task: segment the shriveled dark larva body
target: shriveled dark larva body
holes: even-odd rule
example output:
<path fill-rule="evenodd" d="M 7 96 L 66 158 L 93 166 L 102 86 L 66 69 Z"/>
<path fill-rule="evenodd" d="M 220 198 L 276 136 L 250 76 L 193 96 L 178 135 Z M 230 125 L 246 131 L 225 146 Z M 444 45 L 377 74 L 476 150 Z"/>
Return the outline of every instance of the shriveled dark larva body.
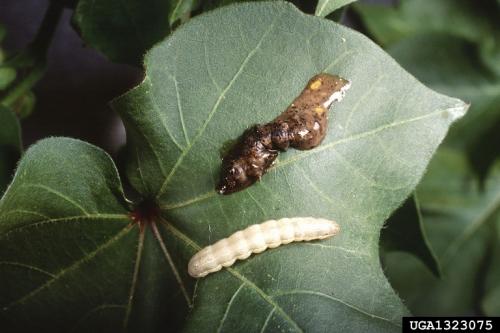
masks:
<path fill-rule="evenodd" d="M 268 248 L 274 248 L 283 244 L 287 244 L 292 242 L 318 240 L 331 237 L 339 233 L 340 227 L 336 222 L 320 218 L 306 217 L 296 217 L 292 218 L 284 218 L 277 220 L 271 220 L 258 224 L 251 225 L 245 229 L 238 231 L 227 238 L 218 241 L 214 244 L 206 247 L 195 254 L 191 259 L 188 265 L 188 272 L 192 277 L 199 278 L 226 267 L 232 266 L 237 259 L 242 260 L 247 258 L 253 253 L 258 253 L 262 252 Z"/>
<path fill-rule="evenodd" d="M 319 145 L 326 135 L 327 127 L 327 113 L 328 109 L 334 101 L 340 101 L 350 85 L 349 81 L 335 75 L 322 73 L 313 77 L 302 92 L 282 114 L 269 123 L 262 125 L 256 125 L 245 131 L 239 141 L 223 160 L 221 180 L 217 190 L 221 194 L 230 194 L 241 190 L 251 185 L 261 178 L 271 166 L 278 155 L 278 151 L 285 151 L 290 147 L 302 150 L 311 149 Z"/>

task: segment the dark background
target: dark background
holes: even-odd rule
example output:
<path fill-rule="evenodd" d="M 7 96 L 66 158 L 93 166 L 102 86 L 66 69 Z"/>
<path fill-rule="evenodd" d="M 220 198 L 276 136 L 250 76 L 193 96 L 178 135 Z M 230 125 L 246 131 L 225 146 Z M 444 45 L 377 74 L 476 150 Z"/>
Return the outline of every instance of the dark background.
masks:
<path fill-rule="evenodd" d="M 48 136 L 67 136 L 77 138 L 97 145 L 114 154 L 125 141 L 123 125 L 118 117 L 107 105 L 110 100 L 137 84 L 141 79 L 141 70 L 132 66 L 111 63 L 102 54 L 86 46 L 71 25 L 72 9 L 65 9 L 58 26 L 48 53 L 48 69 L 45 75 L 35 86 L 36 106 L 34 112 L 22 122 L 24 147 L 26 147 L 38 140 Z M 0 0 L 0 24 L 4 25 L 7 31 L 7 35 L 3 43 L 4 50 L 8 53 L 24 49 L 34 37 L 49 4 L 49 0 Z"/>
<path fill-rule="evenodd" d="M 38 140 L 50 136 L 66 136 L 80 139 L 96 145 L 115 155 L 120 147 L 125 143 L 125 131 L 120 119 L 107 105 L 110 100 L 126 91 L 140 82 L 142 77 L 141 69 L 128 65 L 112 63 L 97 51 L 86 46 L 71 24 L 72 9 L 66 8 L 61 18 L 48 53 L 48 69 L 45 75 L 35 86 L 36 105 L 33 113 L 22 121 L 23 146 L 27 147 Z M 6 27 L 7 35 L 2 45 L 7 54 L 24 49 L 34 39 L 50 0 L 0 0 L 0 23 Z M 359 29 L 360 27 L 355 17 L 348 12 L 341 22 Z M 309 1 L 307 10 L 313 12 L 317 1 Z M 391 3 L 396 2 L 389 0 L 373 0 L 364 2 Z"/>

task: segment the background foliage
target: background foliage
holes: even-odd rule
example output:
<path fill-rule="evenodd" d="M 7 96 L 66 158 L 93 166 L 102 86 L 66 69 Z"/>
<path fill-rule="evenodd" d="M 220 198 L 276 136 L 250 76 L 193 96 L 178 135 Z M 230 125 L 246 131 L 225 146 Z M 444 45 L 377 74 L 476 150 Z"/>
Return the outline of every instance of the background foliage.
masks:
<path fill-rule="evenodd" d="M 354 7 L 373 38 L 387 49 L 390 54 L 403 66 L 423 82 L 438 91 L 460 97 L 471 104 L 468 114 L 454 126 L 431 164 L 427 173 L 417 190 L 425 232 L 443 270 L 441 279 L 431 275 L 427 269 L 408 255 L 399 253 L 389 253 L 383 259 L 389 279 L 415 314 L 450 315 L 469 314 L 499 314 L 500 308 L 492 304 L 493 293 L 498 292 L 498 264 L 495 260 L 498 243 L 498 228 L 500 200 L 500 181 L 498 177 L 500 130 L 500 78 L 498 70 L 499 59 L 500 7 L 496 1 L 482 1 L 474 4 L 468 1 L 426 1 L 424 6 L 421 1 L 406 0 L 395 8 L 357 3 Z M 394 225 L 408 216 L 394 216 Z"/>
<path fill-rule="evenodd" d="M 31 147 L 20 161 L 12 183 L 0 202 L 0 280 L 2 284 L 0 322 L 6 328 L 19 331 L 41 326 L 57 330 L 125 329 L 131 331 L 154 331 L 175 327 L 190 331 L 232 331 L 244 327 L 246 331 L 324 331 L 332 327 L 345 330 L 399 331 L 399 317 L 405 313 L 439 315 L 478 314 L 499 315 L 500 275 L 500 172 L 499 151 L 500 97 L 499 3 L 493 2 L 403 0 L 395 7 L 343 1 L 292 1 L 303 13 L 285 2 L 225 6 L 235 1 L 109 1 L 97 4 L 92 1 L 52 1 L 36 36 L 26 49 L 10 53 L 0 50 L 0 192 L 9 183 L 22 150 L 19 120 L 32 112 L 35 102 L 31 89 L 46 72 L 46 58 L 58 21 L 66 8 L 74 9 L 72 23 L 87 45 L 101 52 L 111 61 L 140 66 L 146 53 L 144 81 L 111 104 L 125 123 L 128 142 L 114 161 L 103 150 L 76 139 L 48 138 Z M 345 100 L 331 109 L 329 136 L 320 148 L 307 153 L 288 151 L 264 180 L 247 191 L 221 199 L 213 190 L 218 174 L 220 147 L 251 124 L 266 122 L 283 110 L 309 77 L 321 70 L 346 76 L 354 83 Z M 290 246 L 264 253 L 225 271 L 196 282 L 185 273 L 186 261 L 198 248 L 245 226 L 271 218 L 318 214 L 338 220 L 343 226 L 341 236 L 326 242 Z M 423 87 L 366 38 L 333 22 L 338 21 L 356 25 L 389 53 L 397 62 L 430 88 L 471 103 L 470 111 L 452 127 L 419 183 L 426 166 L 452 121 L 462 116 L 467 106 Z M 218 7 L 224 9 L 190 20 L 194 16 Z M 0 42 L 7 31 L 0 26 Z M 379 241 L 380 227 L 388 219 Z M 396 210 L 413 191 L 406 203 Z"/>

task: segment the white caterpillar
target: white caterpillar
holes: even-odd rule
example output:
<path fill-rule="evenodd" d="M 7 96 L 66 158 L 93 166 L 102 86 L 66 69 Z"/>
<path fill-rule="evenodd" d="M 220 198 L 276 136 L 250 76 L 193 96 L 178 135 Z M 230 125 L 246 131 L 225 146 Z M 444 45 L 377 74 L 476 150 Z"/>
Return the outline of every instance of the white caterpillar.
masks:
<path fill-rule="evenodd" d="M 318 239 L 324 239 L 335 235 L 340 231 L 340 227 L 336 222 L 320 218 L 304 217 L 295 217 L 293 218 L 285 218 L 277 220 L 271 220 L 258 224 L 252 225 L 243 230 L 238 231 L 229 237 L 218 241 L 214 244 L 204 248 L 194 255 L 191 259 L 188 265 L 188 273 L 193 277 L 198 278 L 206 276 L 210 273 L 218 271 L 223 267 L 229 267 L 238 259 L 246 259 L 253 253 L 259 253 L 269 248 L 274 248 L 295 241 L 308 241 Z"/>

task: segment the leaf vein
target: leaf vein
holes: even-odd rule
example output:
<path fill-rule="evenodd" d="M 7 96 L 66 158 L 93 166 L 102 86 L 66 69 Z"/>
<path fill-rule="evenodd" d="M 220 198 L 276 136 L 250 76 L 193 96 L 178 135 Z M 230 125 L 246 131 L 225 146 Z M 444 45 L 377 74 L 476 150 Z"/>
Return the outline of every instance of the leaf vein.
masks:
<path fill-rule="evenodd" d="M 260 333 L 264 333 L 267 328 L 268 325 L 270 320 L 276 309 L 277 308 L 273 307 L 266 318 L 266 319 L 260 331 Z"/>
<path fill-rule="evenodd" d="M 283 318 L 289 322 L 290 322 L 297 332 L 304 332 L 293 319 L 268 295 L 261 289 L 251 281 L 243 276 L 236 270 L 232 268 L 227 268 L 227 271 L 240 280 L 248 285 L 252 289 L 256 292 L 267 302 L 271 305 L 275 307 Z M 188 245 L 192 247 L 196 250 L 200 250 L 201 248 L 198 244 L 193 241 L 170 223 L 163 219 L 161 220 L 164 224 L 172 233 L 174 235 L 185 242 Z"/>
<path fill-rule="evenodd" d="M 60 192 L 48 186 L 41 184 L 26 183 L 21 185 L 21 187 L 32 187 L 39 188 L 56 195 L 57 196 L 70 203 L 74 206 L 80 210 L 86 215 L 90 215 L 86 210 L 86 209 L 79 204 L 68 196 L 67 196 Z"/>
<path fill-rule="evenodd" d="M 141 181 L 144 187 L 144 190 L 147 191 L 148 189 L 148 187 L 146 185 L 143 174 L 140 160 L 139 156 L 139 152 L 137 147 L 135 147 L 136 157 L 137 162 L 137 166 L 140 178 L 141 178 Z"/>
<path fill-rule="evenodd" d="M 7 265 L 16 266 L 28 269 L 41 273 L 50 277 L 53 278 L 55 277 L 54 274 L 34 266 L 26 264 L 21 263 L 4 261 L 0 261 L 0 265 Z"/>
<path fill-rule="evenodd" d="M 166 247 L 164 242 L 154 221 L 151 225 L 153 233 L 155 237 L 159 243 L 161 249 L 168 263 L 171 268 L 178 283 L 182 293 L 186 301 L 188 307 L 190 308 L 192 307 L 191 298 L 190 298 L 185 285 L 175 264 L 167 248 Z"/>
<path fill-rule="evenodd" d="M 170 131 L 167 125 L 166 121 L 161 112 L 159 106 L 156 96 L 153 92 L 151 95 L 150 93 L 152 103 L 156 112 L 158 115 L 160 119 L 162 125 L 168 135 L 176 147 L 183 153 L 184 149 L 177 141 L 173 135 Z M 153 87 L 153 83 L 149 77 L 147 77 L 148 80 L 151 86 L 152 87 Z M 169 74 L 169 77 L 173 78 L 173 76 Z M 175 86 L 175 82 L 174 80 L 174 84 Z M 149 142 L 148 143 L 151 145 Z M 153 147 L 152 148 L 154 151 Z"/>
<path fill-rule="evenodd" d="M 231 307 L 234 301 L 239 293 L 243 288 L 245 285 L 245 283 L 241 283 L 241 284 L 235 292 L 231 297 L 229 301 L 223 316 L 220 322 L 218 327 L 217 332 L 221 332 L 222 330 L 223 325 L 229 313 Z"/>
<path fill-rule="evenodd" d="M 349 111 L 349 113 L 345 124 L 344 125 L 344 130 L 348 133 L 353 114 L 354 114 L 363 102 L 363 106 L 364 105 L 366 104 L 364 102 L 367 97 L 371 96 L 374 90 L 380 88 L 379 83 L 381 81 L 385 78 L 385 75 L 380 75 L 370 86 L 368 90 L 360 97 L 358 99 L 355 104 Z M 381 88 L 384 89 L 386 88 Z"/>
<path fill-rule="evenodd" d="M 26 225 L 22 225 L 18 227 L 8 230 L 4 235 L 0 236 L 0 239 L 8 237 L 11 233 L 15 232 L 19 232 L 25 229 L 34 227 L 38 227 L 42 225 L 53 223 L 74 221 L 77 220 L 89 220 L 112 219 L 122 219 L 130 222 L 130 217 L 125 214 L 92 214 L 88 215 L 71 216 L 58 218 L 52 218 L 45 220 L 39 221 Z"/>
<path fill-rule="evenodd" d="M 45 219 L 50 219 L 50 217 L 48 216 L 35 211 L 26 210 L 22 209 L 15 209 L 7 212 L 2 215 L 1 218 L 3 218 L 8 215 L 13 214 L 19 213 L 23 214 L 27 214 L 34 215 L 41 217 Z"/>
<path fill-rule="evenodd" d="M 282 161 L 275 164 L 272 169 L 279 168 L 302 159 L 310 155 L 313 155 L 332 148 L 336 146 L 368 137 L 369 137 L 385 130 L 404 125 L 436 116 L 441 114 L 447 110 L 440 109 L 423 115 L 398 121 L 383 125 L 371 130 L 352 135 L 348 137 L 344 138 L 338 140 L 315 148 L 311 150 L 301 152 L 290 158 Z"/>
<path fill-rule="evenodd" d="M 205 41 L 203 42 L 204 50 L 204 55 L 205 67 L 206 65 L 208 75 L 217 91 L 221 91 L 222 90 L 219 85 L 216 81 L 210 68 L 209 64 L 209 60 L 207 46 L 207 42 Z"/>
<path fill-rule="evenodd" d="M 253 56 L 260 48 L 263 42 L 267 36 L 272 30 L 277 20 L 282 16 L 278 16 L 264 33 L 259 41 L 256 45 L 247 55 L 240 65 L 238 69 L 223 91 L 219 95 L 207 118 L 193 140 L 191 144 L 184 149 L 174 165 L 168 175 L 165 179 L 157 195 L 157 198 L 161 196 L 165 191 L 168 184 L 175 173 L 177 169 L 183 161 L 186 156 L 194 145 L 199 139 L 201 137 L 211 121 L 214 115 L 218 110 L 220 104 L 225 97 L 226 93 L 230 90 L 232 86 L 241 74 L 248 63 Z"/>
<path fill-rule="evenodd" d="M 216 191 L 211 190 L 211 191 L 206 193 L 184 201 L 176 203 L 168 204 L 161 206 L 161 209 L 168 210 L 172 210 L 178 208 L 184 207 L 213 197 L 217 195 Z"/>
<path fill-rule="evenodd" d="M 494 215 L 500 208 L 500 191 L 492 202 L 492 204 L 487 207 L 485 211 L 476 218 L 473 222 L 469 224 L 459 236 L 448 246 L 443 255 L 442 260 L 443 264 L 448 264 L 462 244 L 474 234 L 482 225 L 488 221 L 490 217 Z"/>
<path fill-rule="evenodd" d="M 78 260 L 71 265 L 63 269 L 53 276 L 53 277 L 37 288 L 33 290 L 24 296 L 12 302 L 3 308 L 4 311 L 6 311 L 10 308 L 18 304 L 23 303 L 32 298 L 42 291 L 47 288 L 67 274 L 72 272 L 79 268 L 83 264 L 87 262 L 96 256 L 101 252 L 111 246 L 133 229 L 130 225 L 121 230 L 116 234 L 104 243 L 100 245 L 93 251 L 87 254 L 82 258 Z"/>
<path fill-rule="evenodd" d="M 272 297 L 277 297 L 290 295 L 299 294 L 313 295 L 330 299 L 346 306 L 358 312 L 371 318 L 382 320 L 387 322 L 395 326 L 400 327 L 400 326 L 389 319 L 384 317 L 373 314 L 354 305 L 344 301 L 339 298 L 319 292 L 307 290 L 289 290 L 291 291 L 286 291 L 274 294 Z"/>
<path fill-rule="evenodd" d="M 173 78 L 175 87 L 177 104 L 181 125 L 183 131 L 187 146 L 191 145 L 190 144 L 190 141 L 185 124 L 184 117 L 184 113 L 182 108 L 181 103 L 178 85 L 178 82 L 175 76 Z"/>
<path fill-rule="evenodd" d="M 123 324 L 123 328 L 125 329 L 127 328 L 132 308 L 132 305 L 135 293 L 138 277 L 144 244 L 144 237 L 145 233 L 143 229 L 139 233 L 139 237 L 137 250 L 132 279 L 130 290 L 124 317 Z"/>
<path fill-rule="evenodd" d="M 250 191 L 246 191 L 246 192 L 251 199 L 259 208 L 264 215 L 266 214 L 266 212 L 264 208 L 258 200 L 252 195 Z"/>

